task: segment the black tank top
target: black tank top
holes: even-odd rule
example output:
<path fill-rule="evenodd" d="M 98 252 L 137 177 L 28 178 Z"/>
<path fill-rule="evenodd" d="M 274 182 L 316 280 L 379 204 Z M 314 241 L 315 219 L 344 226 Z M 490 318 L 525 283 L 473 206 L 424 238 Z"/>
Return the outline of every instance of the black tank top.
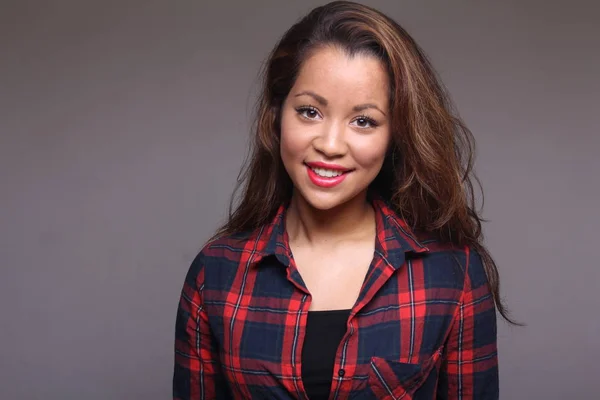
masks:
<path fill-rule="evenodd" d="M 307 393 L 310 400 L 328 400 L 331 387 L 336 353 L 341 340 L 346 332 L 346 326 L 351 310 L 333 310 L 331 311 L 309 311 L 305 337 L 302 352 L 302 380 Z"/>

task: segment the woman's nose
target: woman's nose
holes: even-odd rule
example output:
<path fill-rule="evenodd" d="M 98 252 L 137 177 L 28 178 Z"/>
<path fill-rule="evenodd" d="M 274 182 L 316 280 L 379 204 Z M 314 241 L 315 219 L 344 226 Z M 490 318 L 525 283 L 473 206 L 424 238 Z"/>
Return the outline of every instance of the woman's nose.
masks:
<path fill-rule="evenodd" d="M 346 152 L 348 147 L 346 141 L 344 124 L 338 123 L 332 123 L 328 124 L 324 124 L 323 129 L 315 139 L 313 145 L 316 150 L 329 158 L 335 158 L 343 156 Z"/>

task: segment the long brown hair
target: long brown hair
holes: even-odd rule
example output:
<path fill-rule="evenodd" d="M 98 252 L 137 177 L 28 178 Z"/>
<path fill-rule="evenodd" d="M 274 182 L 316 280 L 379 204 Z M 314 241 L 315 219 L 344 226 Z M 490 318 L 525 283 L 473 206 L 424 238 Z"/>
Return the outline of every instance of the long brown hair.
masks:
<path fill-rule="evenodd" d="M 381 171 L 370 188 L 382 196 L 415 231 L 426 231 L 442 241 L 471 246 L 482 256 L 490 287 L 498 310 L 505 319 L 511 321 L 499 295 L 499 278 L 496 264 L 482 242 L 482 219 L 475 207 L 474 182 L 479 183 L 473 172 L 474 138 L 455 111 L 444 87 L 426 56 L 410 35 L 392 19 L 370 7 L 347 1 L 335 1 L 314 9 L 286 32 L 270 54 L 262 72 L 262 92 L 258 100 L 253 130 L 254 140 L 246 167 L 242 169 L 230 206 L 229 219 L 212 238 L 253 230 L 270 221 L 281 204 L 289 200 L 292 194 L 292 183 L 283 166 L 279 144 L 281 108 L 294 83 L 302 63 L 312 52 L 325 45 L 334 45 L 344 50 L 350 56 L 357 53 L 372 55 L 382 61 L 389 73 L 392 144 Z M 235 203 L 236 189 L 242 189 L 241 198 Z"/>

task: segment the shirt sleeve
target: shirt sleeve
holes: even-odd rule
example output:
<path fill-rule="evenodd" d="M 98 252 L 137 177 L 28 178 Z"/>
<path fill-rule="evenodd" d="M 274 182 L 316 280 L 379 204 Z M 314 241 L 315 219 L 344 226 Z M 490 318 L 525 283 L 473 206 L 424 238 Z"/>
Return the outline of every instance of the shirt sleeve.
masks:
<path fill-rule="evenodd" d="M 227 391 L 227 386 L 220 368 L 219 355 L 218 349 L 210 329 L 208 317 L 202 300 L 204 285 L 204 267 L 201 253 L 192 264 L 186 277 L 181 294 L 176 317 L 175 348 L 175 359 L 173 379 L 173 399 L 181 400 L 229 398 Z"/>
<path fill-rule="evenodd" d="M 467 261 L 467 269 L 465 273 L 465 282 L 461 301 L 456 313 L 446 347 L 446 357 L 441 367 L 437 399 L 486 400 L 495 400 L 499 398 L 499 389 L 496 310 L 480 255 L 474 249 L 467 249 L 466 257 Z"/>

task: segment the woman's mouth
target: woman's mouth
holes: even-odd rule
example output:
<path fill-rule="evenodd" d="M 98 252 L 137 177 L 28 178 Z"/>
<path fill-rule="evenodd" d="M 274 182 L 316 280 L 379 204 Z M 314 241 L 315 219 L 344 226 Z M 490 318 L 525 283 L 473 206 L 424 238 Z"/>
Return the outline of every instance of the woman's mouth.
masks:
<path fill-rule="evenodd" d="M 322 163 L 306 163 L 307 172 L 311 182 L 317 186 L 325 188 L 331 188 L 340 184 L 352 170 L 340 166 L 334 165 L 330 166 Z"/>
<path fill-rule="evenodd" d="M 344 173 L 343 171 L 335 170 L 320 168 L 311 168 L 311 170 L 321 177 L 328 178 L 336 177 L 341 175 Z"/>

